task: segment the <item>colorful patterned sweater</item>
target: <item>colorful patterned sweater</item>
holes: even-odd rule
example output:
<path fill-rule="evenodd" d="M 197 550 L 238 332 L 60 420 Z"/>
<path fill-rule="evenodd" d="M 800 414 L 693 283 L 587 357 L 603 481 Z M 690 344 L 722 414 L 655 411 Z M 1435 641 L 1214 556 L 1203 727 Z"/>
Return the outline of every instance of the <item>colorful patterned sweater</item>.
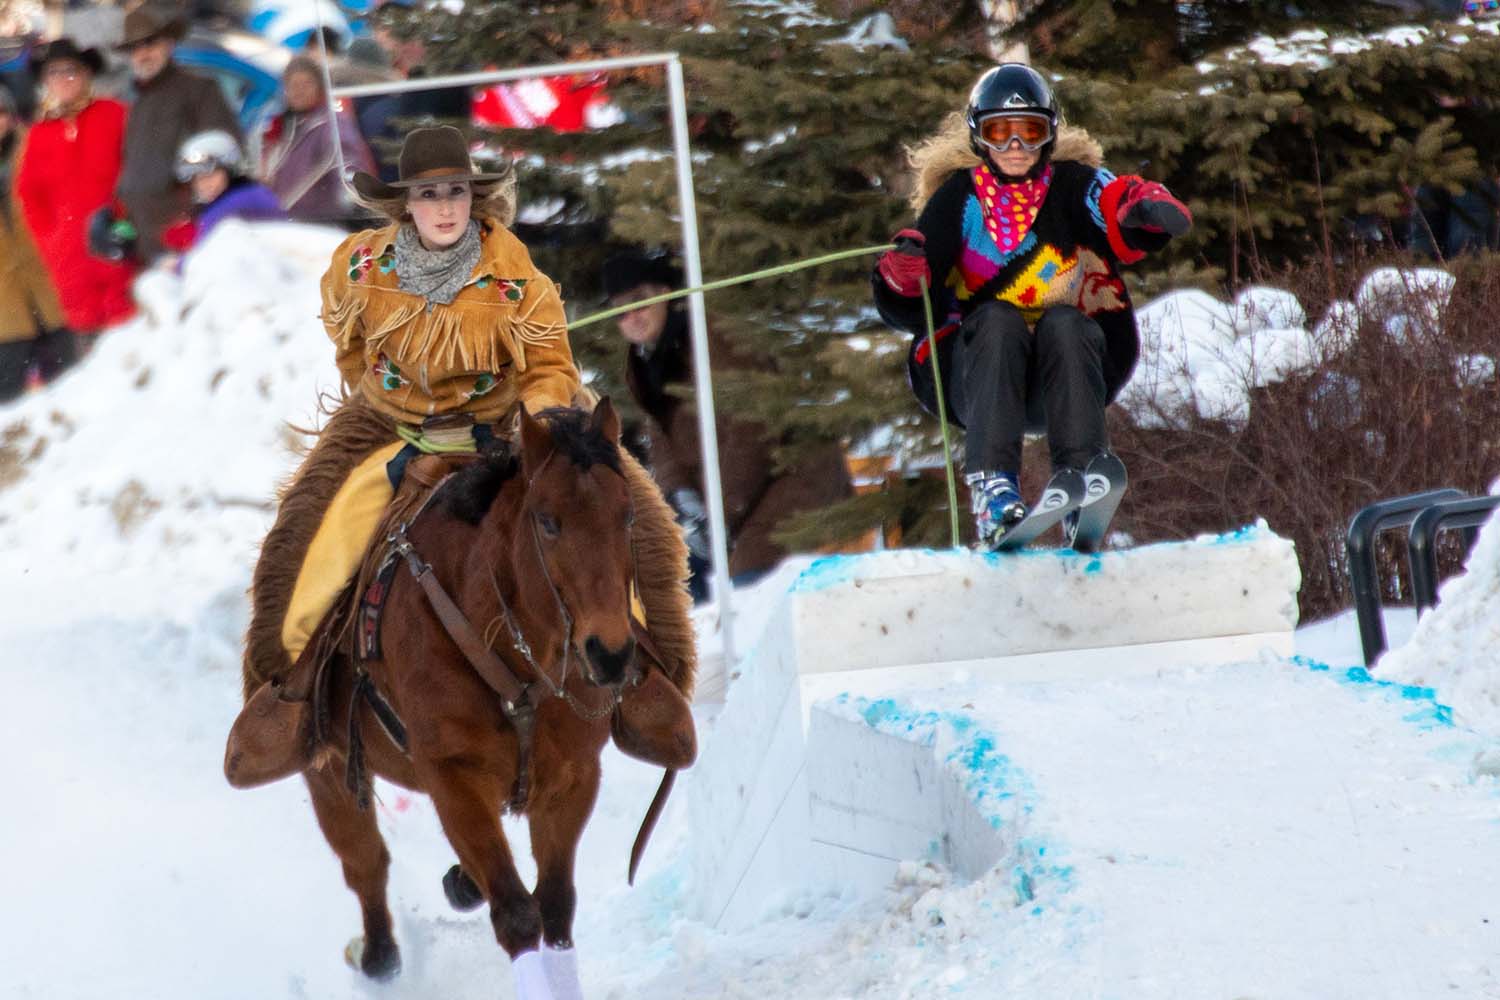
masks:
<path fill-rule="evenodd" d="M 1122 230 L 1115 221 L 1117 205 L 1134 177 L 1116 177 L 1107 170 L 1069 160 L 1051 162 L 1038 179 L 1019 183 L 1000 183 L 984 165 L 954 171 L 926 203 L 915 227 L 924 234 L 926 254 L 936 286 L 931 293 L 934 320 L 938 325 L 939 363 L 947 364 L 958 323 L 983 303 L 998 300 L 1014 304 L 1032 325 L 1049 307 L 1074 306 L 1097 321 L 1106 335 L 1105 377 L 1110 400 L 1131 375 L 1139 349 L 1138 335 L 1129 297 L 1119 273 L 1119 265 L 1134 263 L 1166 242 L 1166 235 Z M 887 324 L 915 335 L 908 356 L 909 377 L 920 402 L 930 412 L 937 413 L 921 297 L 900 297 L 876 274 L 871 276 L 877 308 Z"/>

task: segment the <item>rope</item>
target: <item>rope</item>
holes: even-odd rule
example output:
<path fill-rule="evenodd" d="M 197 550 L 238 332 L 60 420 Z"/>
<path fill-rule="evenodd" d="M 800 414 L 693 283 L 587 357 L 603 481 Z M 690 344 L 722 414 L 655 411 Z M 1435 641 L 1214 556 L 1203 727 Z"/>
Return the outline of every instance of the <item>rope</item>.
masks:
<path fill-rule="evenodd" d="M 944 464 L 949 503 L 951 544 L 954 549 L 960 548 L 960 534 L 956 485 L 946 410 L 945 396 L 938 357 L 938 347 L 935 336 L 935 329 L 926 276 L 920 279 L 929 351 L 932 364 L 944 455 Z"/>
<path fill-rule="evenodd" d="M 791 273 L 812 267 L 865 255 L 884 252 L 893 248 L 893 243 L 837 252 L 798 261 L 729 278 L 708 282 L 698 286 L 673 291 L 591 314 L 569 323 L 570 330 L 598 322 L 657 303 L 684 297 L 699 292 L 713 291 L 765 278 Z"/>
<path fill-rule="evenodd" d="M 444 454 L 473 453 L 477 450 L 475 442 L 471 437 L 468 441 L 442 443 L 431 440 L 422 430 L 398 422 L 395 427 L 397 435 L 409 444 L 426 454 Z"/>
<path fill-rule="evenodd" d="M 669 292 L 588 315 L 569 324 L 570 330 L 598 322 L 660 302 L 666 302 L 699 292 L 713 291 L 761 279 L 791 273 L 824 264 L 894 249 L 893 243 L 831 253 L 741 275 L 705 283 L 698 286 Z M 927 337 L 934 375 L 945 463 L 946 480 L 949 502 L 951 546 L 956 549 L 961 547 L 956 483 L 943 387 L 937 352 L 934 324 L 927 283 L 924 277 L 921 286 Z M 420 448 L 420 443 L 411 441 Z"/>

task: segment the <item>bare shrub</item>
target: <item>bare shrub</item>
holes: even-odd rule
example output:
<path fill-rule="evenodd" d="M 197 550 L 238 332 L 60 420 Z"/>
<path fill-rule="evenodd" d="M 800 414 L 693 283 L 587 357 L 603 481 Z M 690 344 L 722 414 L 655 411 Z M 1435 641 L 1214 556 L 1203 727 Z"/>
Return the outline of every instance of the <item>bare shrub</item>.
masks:
<path fill-rule="evenodd" d="M 1340 311 L 1343 321 L 1318 327 L 1311 363 L 1266 386 L 1250 369 L 1244 372 L 1249 414 L 1233 420 L 1162 410 L 1155 421 L 1134 419 L 1117 406 L 1111 412 L 1111 439 L 1132 473 L 1132 491 L 1116 523 L 1138 543 L 1230 529 L 1264 517 L 1273 530 L 1295 541 L 1303 577 L 1299 606 L 1304 619 L 1324 616 L 1349 606 L 1344 539 L 1350 518 L 1362 507 L 1383 498 L 1447 485 L 1480 494 L 1500 472 L 1500 391 L 1495 361 L 1500 352 L 1500 256 L 1462 258 L 1446 267 L 1456 280 L 1445 304 L 1431 289 L 1398 280 L 1384 293 Z M 1407 258 L 1358 257 L 1314 262 L 1285 271 L 1272 282 L 1295 293 L 1313 324 L 1340 300 L 1352 300 L 1363 279 L 1376 267 L 1414 268 L 1422 265 Z M 1382 574 L 1392 598 L 1405 596 L 1405 549 L 1388 538 L 1381 546 Z M 1450 539 L 1444 547 L 1449 568 L 1458 561 L 1456 545 Z"/>

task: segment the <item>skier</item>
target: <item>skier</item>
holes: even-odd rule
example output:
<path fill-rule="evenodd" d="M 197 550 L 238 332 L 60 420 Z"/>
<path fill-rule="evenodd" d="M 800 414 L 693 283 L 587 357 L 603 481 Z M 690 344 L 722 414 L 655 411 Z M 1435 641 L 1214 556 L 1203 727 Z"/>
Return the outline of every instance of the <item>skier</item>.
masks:
<path fill-rule="evenodd" d="M 888 325 L 916 334 L 908 354 L 909 381 L 923 408 L 938 413 L 922 297 L 924 282 L 938 329 L 936 340 L 949 419 L 966 430 L 965 480 L 971 490 L 978 548 L 990 550 L 1015 547 L 1063 519 L 1075 549 L 1097 548 L 1124 484 L 1124 468 L 1108 450 L 1104 410 L 1130 376 L 1139 348 L 1133 311 L 1119 271 L 1191 228 L 1191 212 L 1160 184 L 1132 176 L 1117 177 L 1100 166 L 1101 149 L 1083 130 L 1065 126 L 1052 90 L 1043 76 L 1023 63 L 1004 63 L 984 73 L 972 89 L 964 115 L 951 115 L 941 130 L 913 150 L 915 229 L 902 229 L 871 275 L 877 309 Z M 1046 429 L 1054 474 L 1032 518 L 1018 491 L 1023 434 Z"/>
<path fill-rule="evenodd" d="M 189 184 L 195 208 L 191 216 L 179 220 L 163 230 L 162 243 L 167 250 L 183 254 L 203 240 L 223 219 L 266 220 L 285 220 L 286 214 L 276 196 L 270 189 L 248 176 L 240 143 L 229 133 L 222 130 L 209 130 L 191 136 L 184 141 L 178 152 L 173 172 L 180 183 Z"/>

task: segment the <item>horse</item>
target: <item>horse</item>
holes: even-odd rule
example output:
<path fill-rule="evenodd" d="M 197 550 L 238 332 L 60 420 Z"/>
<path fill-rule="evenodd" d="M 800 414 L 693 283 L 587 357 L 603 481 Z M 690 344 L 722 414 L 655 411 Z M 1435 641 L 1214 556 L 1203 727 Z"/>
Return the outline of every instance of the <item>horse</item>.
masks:
<path fill-rule="evenodd" d="M 448 898 L 459 909 L 486 904 L 497 941 L 510 957 L 519 997 L 532 1000 L 581 997 L 571 936 L 576 904 L 575 851 L 599 791 L 601 754 L 623 686 L 637 681 L 649 638 L 631 616 L 635 571 L 632 537 L 633 504 L 621 464 L 620 421 L 607 399 L 591 412 L 552 409 L 535 418 L 521 409 L 517 450 L 474 462 L 451 476 L 414 518 L 391 533 L 391 550 L 413 570 L 389 576 L 379 628 L 378 657 L 331 671 L 325 699 L 330 732 L 351 734 L 344 745 L 318 753 L 303 773 L 318 821 L 362 910 L 363 932 L 345 952 L 351 965 L 374 979 L 391 978 L 401 967 L 386 896 L 390 857 L 368 802 L 368 772 L 429 796 L 460 862 L 443 879 Z M 526 817 L 537 870 L 534 892 L 521 881 L 499 819 L 505 809 Z"/>

